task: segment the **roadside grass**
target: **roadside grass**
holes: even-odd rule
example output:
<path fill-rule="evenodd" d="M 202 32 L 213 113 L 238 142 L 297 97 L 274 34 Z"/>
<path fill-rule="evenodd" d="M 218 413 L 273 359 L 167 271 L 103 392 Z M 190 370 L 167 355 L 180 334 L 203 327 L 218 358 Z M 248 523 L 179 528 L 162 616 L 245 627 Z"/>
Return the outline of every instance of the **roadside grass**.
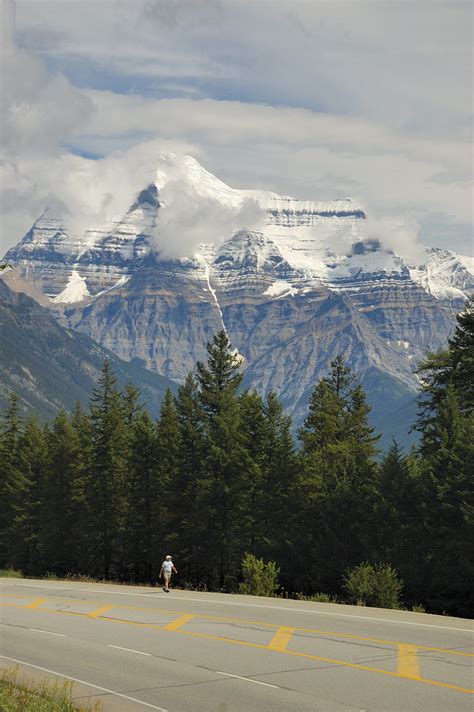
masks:
<path fill-rule="evenodd" d="M 22 578 L 24 577 L 22 572 L 11 568 L 7 568 L 9 569 L 0 569 L 0 577 L 17 578 Z"/>
<path fill-rule="evenodd" d="M 2 672 L 0 679 L 0 711 L 5 712 L 101 712 L 103 708 L 102 702 L 97 702 L 92 705 L 86 704 L 76 704 L 72 699 L 72 692 L 73 682 L 66 680 L 61 683 L 43 680 L 38 683 L 23 676 L 19 680 L 19 669 L 16 667 Z"/>

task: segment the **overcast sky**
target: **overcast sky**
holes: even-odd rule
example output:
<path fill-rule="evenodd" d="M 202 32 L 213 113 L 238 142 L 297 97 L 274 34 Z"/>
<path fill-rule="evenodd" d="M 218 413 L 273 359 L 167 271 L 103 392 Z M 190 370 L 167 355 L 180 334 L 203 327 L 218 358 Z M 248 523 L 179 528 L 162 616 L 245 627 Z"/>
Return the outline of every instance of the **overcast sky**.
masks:
<path fill-rule="evenodd" d="M 234 187 L 265 188 L 297 197 L 327 200 L 351 195 L 379 224 L 396 223 L 405 239 L 472 253 L 472 3 L 406 0 L 332 0 L 328 2 L 289 0 L 16 0 L 2 0 L 1 70 L 2 74 L 1 252 L 19 240 L 47 203 L 74 217 L 86 215 L 90 222 L 108 219 L 127 207 L 132 194 L 152 178 L 157 156 L 163 147 L 192 154 L 207 168 Z"/>

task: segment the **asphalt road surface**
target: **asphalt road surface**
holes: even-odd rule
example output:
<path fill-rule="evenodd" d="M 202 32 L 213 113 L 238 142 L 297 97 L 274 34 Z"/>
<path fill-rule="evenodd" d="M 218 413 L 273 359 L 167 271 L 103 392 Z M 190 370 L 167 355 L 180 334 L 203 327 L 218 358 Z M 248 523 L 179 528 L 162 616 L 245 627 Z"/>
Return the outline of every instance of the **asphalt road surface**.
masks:
<path fill-rule="evenodd" d="M 458 712 L 474 710 L 474 627 L 469 620 L 397 611 L 254 597 L 172 590 L 168 595 L 158 588 L 0 578 L 0 669 L 16 667 L 33 677 L 74 680 L 73 695 L 77 701 L 103 701 L 105 711 L 158 710 L 172 712 Z"/>

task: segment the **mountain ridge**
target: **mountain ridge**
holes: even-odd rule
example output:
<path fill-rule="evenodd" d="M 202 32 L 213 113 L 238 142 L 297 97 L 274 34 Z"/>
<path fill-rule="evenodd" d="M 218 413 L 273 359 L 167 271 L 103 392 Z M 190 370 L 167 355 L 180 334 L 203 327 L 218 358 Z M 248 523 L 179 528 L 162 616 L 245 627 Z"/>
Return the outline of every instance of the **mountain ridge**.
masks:
<path fill-rule="evenodd" d="M 454 314 L 462 308 L 465 296 L 474 291 L 474 272 L 471 259 L 446 250 L 428 249 L 424 266 L 411 266 L 370 233 L 365 213 L 350 199 L 329 202 L 301 201 L 269 192 L 231 188 L 201 167 L 195 159 L 164 154 L 153 183 L 140 190 L 123 217 L 111 226 L 91 229 L 81 241 L 70 237 L 59 219 L 47 211 L 8 255 L 18 281 L 27 280 L 42 294 L 62 325 L 85 333 L 126 361 L 139 357 L 149 369 L 181 382 L 198 360 L 206 359 L 205 345 L 223 326 L 242 357 L 246 384 L 263 392 L 275 390 L 298 425 L 302 421 L 311 387 L 326 372 L 331 358 L 342 352 L 359 379 L 376 395 L 377 428 L 391 432 L 383 423 L 384 414 L 394 413 L 401 403 L 412 404 L 419 384 L 414 368 L 427 351 L 443 347 L 454 326 Z M 167 233 L 169 251 L 182 240 L 189 251 L 184 257 L 160 253 L 161 230 Z M 216 235 L 216 224 L 223 233 L 212 242 L 196 244 L 189 238 L 199 220 L 197 235 Z M 258 206 L 258 225 L 236 227 L 240 219 L 254 219 Z M 252 209 L 240 211 L 248 202 Z"/>
<path fill-rule="evenodd" d="M 92 395 L 93 387 L 99 376 L 105 357 L 109 360 L 121 388 L 130 381 L 140 388 L 142 400 L 154 417 L 158 417 L 160 404 L 167 388 L 176 393 L 177 384 L 159 375 L 146 370 L 138 362 L 126 363 L 85 335 L 63 327 L 52 317 L 51 313 L 26 294 L 11 290 L 0 277 L 0 329 L 2 336 L 0 343 L 0 409 L 5 409 L 9 395 L 13 391 L 19 396 L 20 408 L 23 414 L 34 412 L 49 419 L 62 408 L 71 411 L 77 400 L 86 407 Z"/>

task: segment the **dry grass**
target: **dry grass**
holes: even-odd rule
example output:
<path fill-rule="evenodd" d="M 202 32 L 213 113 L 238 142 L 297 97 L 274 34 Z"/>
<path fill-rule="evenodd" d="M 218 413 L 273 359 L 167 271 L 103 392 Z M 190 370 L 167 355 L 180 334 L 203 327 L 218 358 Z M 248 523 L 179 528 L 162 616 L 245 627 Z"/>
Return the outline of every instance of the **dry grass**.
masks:
<path fill-rule="evenodd" d="M 28 679 L 22 675 L 20 680 L 18 667 L 3 671 L 0 677 L 0 711 L 5 712 L 101 712 L 103 708 L 102 703 L 98 702 L 93 705 L 76 704 L 72 699 L 73 682 L 66 680 L 60 683 L 44 680 L 38 683 Z"/>

